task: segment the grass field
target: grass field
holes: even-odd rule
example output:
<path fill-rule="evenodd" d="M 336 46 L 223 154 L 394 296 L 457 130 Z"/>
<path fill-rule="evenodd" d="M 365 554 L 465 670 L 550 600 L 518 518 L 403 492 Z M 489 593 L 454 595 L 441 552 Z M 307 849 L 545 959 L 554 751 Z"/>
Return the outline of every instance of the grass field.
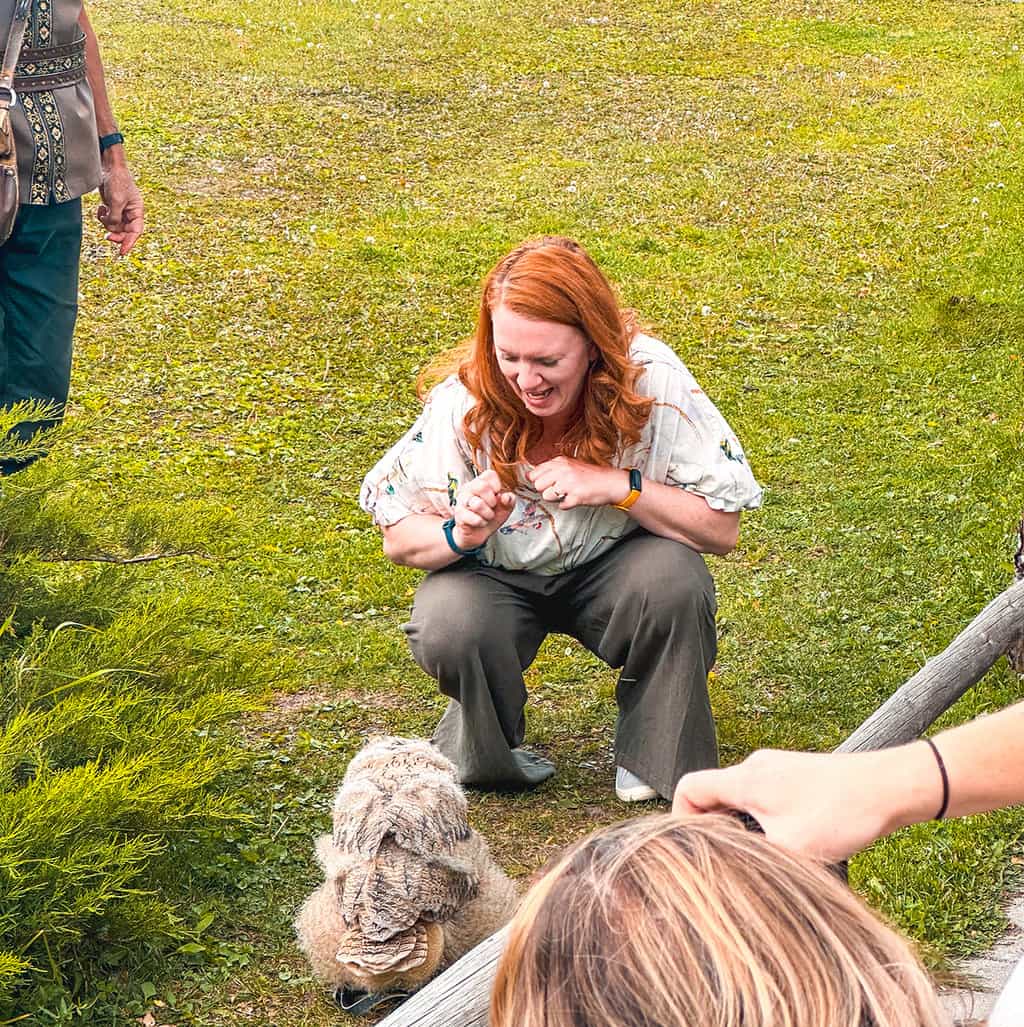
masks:
<path fill-rule="evenodd" d="M 316 880 L 311 849 L 347 760 L 369 730 L 428 734 L 443 705 L 408 654 L 400 631 L 418 576 L 389 565 L 355 497 L 363 474 L 417 413 L 412 381 L 425 360 L 470 332 L 479 280 L 496 259 L 524 236 L 559 231 L 583 241 L 645 319 L 680 353 L 742 439 L 768 500 L 745 520 L 739 550 L 710 564 L 719 588 L 721 650 L 711 689 L 726 763 L 762 745 L 832 748 L 1010 581 L 1010 533 L 1024 505 L 1024 260 L 1021 18 L 1014 3 L 589 2 L 577 5 L 471 0 L 116 1 L 93 9 L 117 112 L 148 203 L 149 229 L 130 259 L 115 262 L 95 227 L 86 238 L 73 416 L 83 427 L 50 462 L 81 467 L 66 502 L 92 522 L 154 531 L 169 545 L 198 533 L 200 554 L 111 569 L 121 616 L 190 596 L 179 630 L 182 659 L 203 666 L 214 638 L 242 640 L 258 658 L 248 695 L 271 698 L 239 723 L 245 766 L 220 781 L 249 818 L 183 834 L 170 851 L 159 899 L 178 918 L 173 932 L 151 923 L 152 942 L 49 961 L 37 938 L 29 954 L 37 968 L 14 1010 L 41 1024 L 133 1023 L 321 1025 L 345 1023 L 312 983 L 290 937 L 294 909 Z M 612 674 L 572 642 L 551 638 L 530 673 L 529 743 L 555 759 L 560 773 L 532 795 L 472 797 L 472 817 L 509 871 L 526 878 L 562 843 L 624 814 L 611 793 Z M 926 947 L 932 963 L 985 946 L 1000 929 L 999 897 L 1023 856 L 1024 815 L 1013 812 L 906 831 L 853 861 L 854 886 Z M 1002 662 L 946 719 L 955 722 L 1018 698 L 1021 687 Z M 60 599 L 76 578 L 51 576 L 42 621 L 78 620 Z M 109 932 L 113 912 L 96 917 L 83 952 Z"/>

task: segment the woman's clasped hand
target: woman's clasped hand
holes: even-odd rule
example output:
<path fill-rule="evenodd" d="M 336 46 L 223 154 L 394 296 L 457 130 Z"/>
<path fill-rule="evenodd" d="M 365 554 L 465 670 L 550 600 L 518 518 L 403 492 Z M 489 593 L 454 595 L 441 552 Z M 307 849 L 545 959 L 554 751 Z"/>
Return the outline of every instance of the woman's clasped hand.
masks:
<path fill-rule="evenodd" d="M 628 472 L 617 468 L 601 467 L 568 457 L 558 456 L 544 462 L 526 472 L 526 476 L 541 497 L 550 502 L 557 502 L 564 511 L 580 506 L 612 506 L 624 499 L 630 492 Z"/>
<path fill-rule="evenodd" d="M 461 549 L 471 549 L 484 545 L 490 536 L 507 521 L 515 506 L 515 494 L 502 489 L 500 480 L 494 470 L 487 470 L 459 487 L 457 494 L 457 501 L 453 511 L 454 526 L 453 533 Z"/>

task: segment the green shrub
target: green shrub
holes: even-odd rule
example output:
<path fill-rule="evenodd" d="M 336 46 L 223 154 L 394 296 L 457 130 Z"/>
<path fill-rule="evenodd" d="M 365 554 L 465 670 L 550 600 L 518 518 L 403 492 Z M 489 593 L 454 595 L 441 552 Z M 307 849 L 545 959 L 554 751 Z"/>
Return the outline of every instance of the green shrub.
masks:
<path fill-rule="evenodd" d="M 160 919 L 132 916 L 161 885 L 176 839 L 238 813 L 216 786 L 226 771 L 239 766 L 239 751 L 218 727 L 254 706 L 267 687 L 269 662 L 262 646 L 215 625 L 219 604 L 198 579 L 191 590 L 178 579 L 166 586 L 150 564 L 130 564 L 141 551 L 153 556 L 204 550 L 216 544 L 219 516 L 182 518 L 180 509 L 150 506 L 116 525 L 102 523 L 102 505 L 75 486 L 70 464 L 59 454 L 3 482 L 0 498 L 0 599 L 5 605 L 0 642 L 0 1017 L 31 1012 L 44 1004 L 71 1011 L 76 991 L 88 994 L 100 970 L 85 953 L 115 922 L 119 946 L 157 944 L 173 933 L 173 901 Z M 24 443 L 0 443 L 0 457 L 28 452 Z M 19 414 L 0 414 L 0 433 L 7 431 Z"/>

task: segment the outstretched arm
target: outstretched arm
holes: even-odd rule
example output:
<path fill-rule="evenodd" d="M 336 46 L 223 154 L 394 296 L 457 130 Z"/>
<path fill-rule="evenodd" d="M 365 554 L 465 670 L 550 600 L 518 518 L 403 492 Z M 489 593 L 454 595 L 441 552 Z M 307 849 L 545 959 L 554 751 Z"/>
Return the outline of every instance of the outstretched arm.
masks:
<path fill-rule="evenodd" d="M 144 230 L 144 210 L 142 197 L 126 161 L 123 144 L 114 144 L 101 154 L 101 182 L 99 187 L 102 203 L 97 210 L 97 217 L 107 230 L 107 239 L 117 245 L 122 256 L 128 253 Z M 117 127 L 108 96 L 98 41 L 83 6 L 78 21 L 86 39 L 86 76 L 93 96 L 98 134 L 102 137 L 117 132 Z"/>
<path fill-rule="evenodd" d="M 928 744 L 920 741 L 891 749 L 851 754 L 814 754 L 761 749 L 733 768 L 689 773 L 678 782 L 672 810 L 684 814 L 727 809 L 745 810 L 760 823 L 769 839 L 792 849 L 833 861 L 842 859 L 900 827 L 930 819 L 938 813 L 942 800 L 942 777 L 936 760 Z M 1024 707 L 1024 703 L 943 732 L 933 738 L 948 772 L 950 801 L 946 816 L 962 816 L 1024 802 Z"/>

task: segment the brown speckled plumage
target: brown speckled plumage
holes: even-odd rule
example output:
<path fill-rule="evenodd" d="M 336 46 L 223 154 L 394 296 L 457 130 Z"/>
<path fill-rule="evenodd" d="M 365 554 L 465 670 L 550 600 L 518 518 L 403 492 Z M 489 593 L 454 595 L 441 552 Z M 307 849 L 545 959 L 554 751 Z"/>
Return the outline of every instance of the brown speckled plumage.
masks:
<path fill-rule="evenodd" d="M 456 782 L 455 767 L 428 742 L 389 737 L 374 740 L 352 759 L 333 804 L 333 834 L 319 838 L 316 849 L 326 880 L 303 905 L 295 924 L 300 945 L 316 973 L 327 985 L 375 992 L 397 987 L 417 987 L 510 920 L 518 899 L 515 887 L 493 862 L 485 843 L 468 825 L 466 799 Z"/>

